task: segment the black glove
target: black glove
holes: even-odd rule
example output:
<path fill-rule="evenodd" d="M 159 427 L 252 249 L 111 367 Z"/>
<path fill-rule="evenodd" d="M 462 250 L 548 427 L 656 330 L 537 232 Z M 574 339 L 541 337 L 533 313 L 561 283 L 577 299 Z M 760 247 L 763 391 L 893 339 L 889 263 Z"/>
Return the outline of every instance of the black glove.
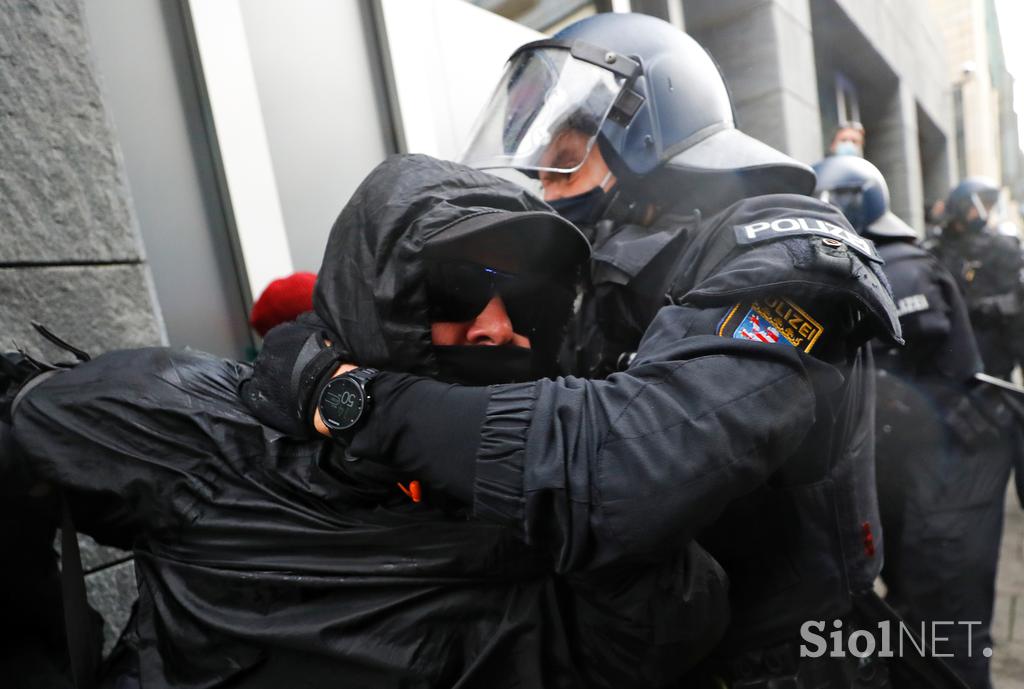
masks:
<path fill-rule="evenodd" d="M 329 344 L 337 341 L 321 322 L 310 314 L 295 321 L 279 325 L 268 332 L 264 339 L 263 347 L 254 362 L 252 376 L 243 382 L 240 390 L 242 399 L 253 415 L 263 423 L 293 437 L 307 439 L 315 437 L 313 418 L 320 392 L 340 363 L 352 358 L 346 352 Z"/>

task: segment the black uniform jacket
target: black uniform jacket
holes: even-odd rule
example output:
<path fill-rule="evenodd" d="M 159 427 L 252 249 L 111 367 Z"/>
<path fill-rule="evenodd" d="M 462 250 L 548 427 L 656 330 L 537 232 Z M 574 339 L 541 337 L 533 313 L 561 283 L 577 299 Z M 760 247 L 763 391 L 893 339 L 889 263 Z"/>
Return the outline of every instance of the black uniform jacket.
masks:
<path fill-rule="evenodd" d="M 986 372 L 1008 379 L 1014 367 L 1024 359 L 1024 301 L 1022 297 L 1021 274 L 1024 268 L 1019 240 L 985 231 L 966 231 L 959 234 L 947 228 L 934 250 L 940 260 L 955 277 L 964 296 Z"/>
<path fill-rule="evenodd" d="M 900 348 L 893 348 L 880 341 L 876 343 L 877 363 L 879 367 L 897 375 L 919 379 L 940 380 L 960 386 L 967 384 L 982 368 L 982 360 L 972 330 L 966 304 L 955 279 L 932 253 L 912 242 L 901 239 L 880 241 L 877 246 L 879 253 L 886 262 L 884 270 L 891 285 L 906 345 Z"/>
<path fill-rule="evenodd" d="M 409 461 L 412 449 L 429 442 L 429 429 L 441 423 L 446 391 L 425 380 L 405 390 L 418 399 L 414 417 L 400 400 L 384 400 L 354 446 L 369 455 L 386 448 L 394 462 L 415 468 L 427 485 L 451 485 L 452 473 L 475 475 L 471 499 L 475 515 L 509 526 L 546 551 L 559 571 L 597 570 L 611 564 L 650 562 L 697 536 L 730 574 L 735 634 L 760 644 L 795 636 L 801 621 L 842 615 L 851 607 L 851 593 L 869 588 L 881 565 L 873 459 L 873 377 L 866 340 L 873 335 L 899 342 L 896 311 L 873 244 L 855 234 L 836 209 L 803 196 L 773 195 L 743 200 L 708 221 L 667 219 L 644 231 L 624 227 L 596 245 L 592 279 L 604 270 L 605 303 L 635 324 L 636 354 L 627 369 L 597 381 L 571 377 L 492 387 L 478 393 L 486 415 L 481 425 L 448 423 L 448 432 L 480 436 L 476 454 L 425 464 Z M 631 242 L 641 242 L 640 257 L 630 255 Z"/>
<path fill-rule="evenodd" d="M 593 576 L 559 577 L 518 531 L 429 503 L 412 503 L 394 484 L 403 477 L 388 469 L 345 462 L 333 443 L 294 441 L 259 423 L 239 401 L 238 389 L 249 367 L 191 351 L 156 348 L 110 353 L 48 379 L 27 392 L 14 411 L 13 428 L 20 456 L 40 477 L 66 489 L 78 528 L 105 543 L 133 551 L 139 584 L 139 609 L 133 634 L 139 649 L 143 687 L 539 687 L 665 685 L 684 672 L 718 638 L 727 618 L 724 578 L 716 563 L 695 544 L 680 544 L 654 566 Z M 416 156 L 389 159 L 358 190 L 331 233 L 332 257 L 345 267 L 321 272 L 335 282 L 318 289 L 345 303 L 360 319 L 339 341 L 356 355 L 416 372 L 430 368 L 429 333 L 417 249 L 425 236 L 457 218 L 488 209 L 545 210 L 545 206 L 508 182 L 454 165 Z"/>

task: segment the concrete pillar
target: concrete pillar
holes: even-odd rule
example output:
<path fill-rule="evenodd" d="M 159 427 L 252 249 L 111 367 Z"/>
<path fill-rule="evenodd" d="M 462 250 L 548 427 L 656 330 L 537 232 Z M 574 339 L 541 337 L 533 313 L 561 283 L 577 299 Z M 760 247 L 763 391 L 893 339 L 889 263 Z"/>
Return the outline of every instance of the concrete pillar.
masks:
<path fill-rule="evenodd" d="M 922 181 L 921 154 L 919 145 L 916 102 L 909 87 L 901 80 L 887 94 L 880 96 L 883 100 L 879 105 L 879 113 L 868 133 L 866 156 L 876 165 L 886 178 L 891 193 L 891 208 L 894 213 L 920 231 L 923 227 L 923 213 L 924 193 Z"/>
<path fill-rule="evenodd" d="M 11 350 L 13 341 L 34 354 L 61 360 L 69 359 L 36 336 L 29 321 L 38 320 L 75 345 L 90 352 L 162 343 L 164 334 L 138 235 L 120 153 L 101 98 L 79 0 L 21 0 L 4 3 L 0 15 L 0 349 Z M 134 595 L 132 563 L 117 564 L 125 555 L 91 547 L 83 556 L 87 568 L 97 571 L 87 579 L 90 597 L 111 623 L 110 635 L 116 632 Z"/>
<path fill-rule="evenodd" d="M 684 0 L 686 30 L 709 51 L 721 68 L 732 97 L 740 129 L 804 162 L 811 163 L 821 158 L 821 129 L 809 0 Z"/>

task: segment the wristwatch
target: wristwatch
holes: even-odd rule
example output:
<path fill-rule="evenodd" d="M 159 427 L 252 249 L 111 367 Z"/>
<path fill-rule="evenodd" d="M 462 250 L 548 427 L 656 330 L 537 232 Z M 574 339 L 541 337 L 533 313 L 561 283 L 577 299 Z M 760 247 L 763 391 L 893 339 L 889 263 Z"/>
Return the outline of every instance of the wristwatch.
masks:
<path fill-rule="evenodd" d="M 318 407 L 323 422 L 333 434 L 352 431 L 368 414 L 372 398 L 368 390 L 369 383 L 378 375 L 379 371 L 372 368 L 356 368 L 332 379 L 323 388 L 318 401 Z"/>

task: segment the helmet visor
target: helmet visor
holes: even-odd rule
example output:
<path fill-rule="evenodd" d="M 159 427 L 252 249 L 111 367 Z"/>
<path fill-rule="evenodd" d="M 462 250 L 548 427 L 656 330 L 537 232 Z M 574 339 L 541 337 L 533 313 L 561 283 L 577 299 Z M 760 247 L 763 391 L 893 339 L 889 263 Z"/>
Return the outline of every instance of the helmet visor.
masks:
<path fill-rule="evenodd" d="M 819 191 L 818 198 L 822 201 L 830 204 L 839 209 L 858 233 L 863 233 L 865 228 L 864 195 L 862 188 L 847 187 Z"/>
<path fill-rule="evenodd" d="M 581 166 L 589 153 L 604 122 L 623 87 L 624 77 L 600 66 L 574 57 L 568 48 L 546 46 L 520 51 L 510 60 L 494 94 L 477 121 L 462 163 L 479 169 L 510 168 L 532 171 L 573 172 Z"/>

